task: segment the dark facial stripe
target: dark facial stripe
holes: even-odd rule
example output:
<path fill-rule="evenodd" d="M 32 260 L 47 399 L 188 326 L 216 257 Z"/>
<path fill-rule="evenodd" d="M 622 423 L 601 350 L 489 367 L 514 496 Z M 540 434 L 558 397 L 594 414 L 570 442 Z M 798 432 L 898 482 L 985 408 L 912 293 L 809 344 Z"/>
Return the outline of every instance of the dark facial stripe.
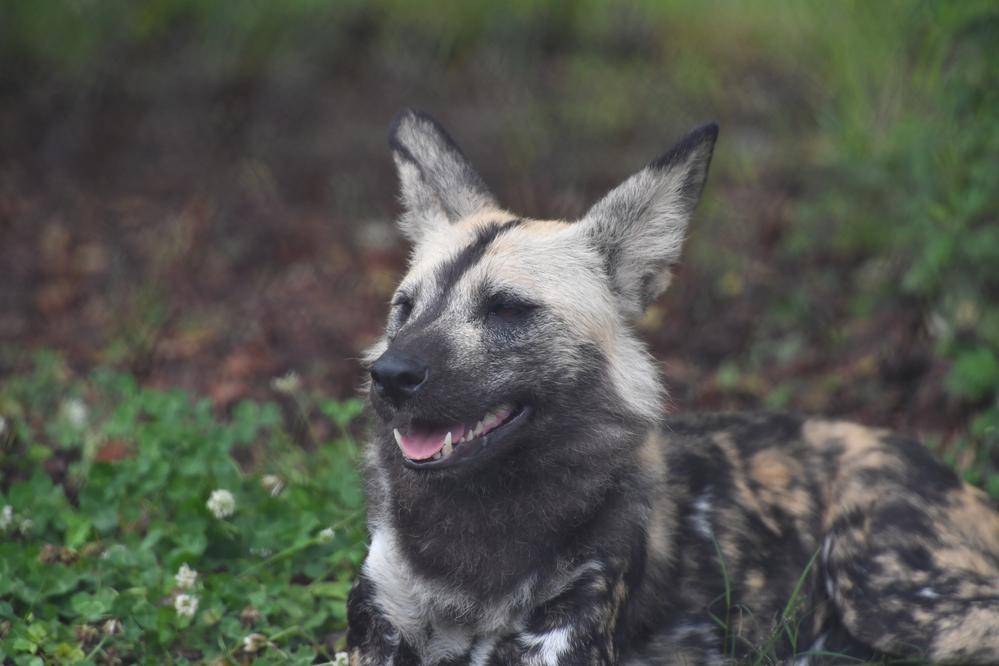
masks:
<path fill-rule="evenodd" d="M 500 235 L 522 224 L 523 220 L 515 219 L 500 224 L 490 225 L 479 230 L 474 241 L 451 260 L 440 265 L 435 272 L 435 277 L 439 292 L 442 296 L 446 295 L 468 270 L 480 260 L 491 243 Z"/>
<path fill-rule="evenodd" d="M 480 260 L 491 243 L 500 235 L 522 224 L 524 220 L 514 219 L 503 223 L 490 225 L 479 230 L 474 241 L 451 259 L 441 263 L 435 271 L 433 279 L 437 287 L 434 291 L 434 300 L 428 303 L 416 320 L 408 324 L 407 328 L 415 330 L 437 318 L 448 301 L 453 288 L 461 278 L 466 273 Z"/>
<path fill-rule="evenodd" d="M 492 242 L 501 235 L 512 229 L 521 225 L 525 221 L 517 219 L 497 224 L 492 224 L 480 230 L 471 244 L 460 252 L 452 259 L 441 263 L 434 272 L 434 281 L 437 287 L 434 291 L 434 300 L 425 308 L 418 321 L 421 324 L 432 321 L 438 317 L 451 295 L 451 291 L 465 273 L 478 263 Z"/>

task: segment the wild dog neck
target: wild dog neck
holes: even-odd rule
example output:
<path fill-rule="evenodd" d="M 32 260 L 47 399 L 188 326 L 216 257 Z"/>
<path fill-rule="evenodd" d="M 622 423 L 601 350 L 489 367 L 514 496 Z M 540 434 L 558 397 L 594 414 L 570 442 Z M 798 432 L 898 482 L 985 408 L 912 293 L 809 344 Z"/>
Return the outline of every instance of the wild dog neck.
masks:
<path fill-rule="evenodd" d="M 500 598 L 530 575 L 540 575 L 568 566 L 601 544 L 591 542 L 590 533 L 607 534 L 607 524 L 615 522 L 615 516 L 636 514 L 625 507 L 644 500 L 639 489 L 624 481 L 635 478 L 638 466 L 635 452 L 642 438 L 615 427 L 599 428 L 592 438 L 584 441 L 581 428 L 575 431 L 577 447 L 555 442 L 551 450 L 534 455 L 511 453 L 492 464 L 473 467 L 467 471 L 414 469 L 400 462 L 398 452 L 387 468 L 386 494 L 382 499 L 382 526 L 391 530 L 409 565 L 423 578 L 440 581 L 480 599 Z M 601 450 L 601 465 L 592 463 Z M 616 447 L 608 454 L 611 441 Z M 583 455 L 572 453 L 574 447 Z"/>

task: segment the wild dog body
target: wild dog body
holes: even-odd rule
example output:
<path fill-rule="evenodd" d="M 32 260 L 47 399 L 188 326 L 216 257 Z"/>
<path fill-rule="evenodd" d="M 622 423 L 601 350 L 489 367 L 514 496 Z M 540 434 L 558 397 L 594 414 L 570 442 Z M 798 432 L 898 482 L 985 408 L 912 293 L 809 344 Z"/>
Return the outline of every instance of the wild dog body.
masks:
<path fill-rule="evenodd" d="M 664 289 L 706 176 L 717 128 L 705 125 L 611 193 L 578 222 L 524 220 L 502 210 L 448 136 L 428 117 L 406 112 L 398 120 L 391 139 L 406 208 L 401 227 L 415 244 L 410 269 L 396 293 L 385 338 L 371 351 L 373 438 L 366 455 L 371 551 L 351 596 L 348 640 L 353 664 L 518 664 L 717 663 L 764 649 L 781 658 L 821 650 L 866 657 L 882 651 L 941 660 L 988 663 L 999 660 L 999 519 L 980 493 L 964 485 L 915 443 L 855 425 L 779 416 L 661 417 L 663 394 L 654 364 L 630 329 L 635 317 Z"/>

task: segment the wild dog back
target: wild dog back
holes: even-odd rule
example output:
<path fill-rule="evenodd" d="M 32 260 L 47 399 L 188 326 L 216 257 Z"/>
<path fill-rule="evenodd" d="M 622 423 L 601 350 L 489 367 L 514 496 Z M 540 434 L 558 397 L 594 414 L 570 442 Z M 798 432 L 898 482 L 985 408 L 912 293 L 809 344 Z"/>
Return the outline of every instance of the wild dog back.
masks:
<path fill-rule="evenodd" d="M 670 417 L 642 454 L 646 469 L 653 469 L 655 451 L 663 455 L 647 540 L 649 578 L 634 599 L 632 635 L 625 644 L 650 643 L 640 654 L 655 661 L 679 654 L 699 660 L 760 652 L 786 656 L 817 650 L 872 659 L 878 651 L 951 661 L 988 663 L 999 649 L 999 516 L 983 493 L 963 483 L 916 442 L 883 431 L 848 423 L 777 415 L 714 414 Z"/>

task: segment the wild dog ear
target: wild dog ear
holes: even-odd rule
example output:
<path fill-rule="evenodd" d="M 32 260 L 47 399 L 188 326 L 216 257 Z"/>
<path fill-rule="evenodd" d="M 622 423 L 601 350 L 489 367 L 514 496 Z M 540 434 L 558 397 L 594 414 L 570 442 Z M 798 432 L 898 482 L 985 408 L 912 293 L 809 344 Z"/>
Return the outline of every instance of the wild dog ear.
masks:
<path fill-rule="evenodd" d="M 389 134 L 389 143 L 401 182 L 401 198 L 405 210 L 398 224 L 403 232 L 412 242 L 418 242 L 426 230 L 434 226 L 452 223 L 486 208 L 497 207 L 493 197 L 478 174 L 467 160 L 460 149 L 439 123 L 427 114 L 404 108 L 393 121 Z"/>
<path fill-rule="evenodd" d="M 670 268 L 678 260 L 689 219 L 701 196 L 718 131 L 717 123 L 709 123 L 696 128 L 667 152 L 613 190 L 591 208 L 579 224 L 588 241 L 602 254 L 614 291 L 619 294 L 626 314 L 637 318 L 648 304 L 664 291 L 670 280 Z"/>

